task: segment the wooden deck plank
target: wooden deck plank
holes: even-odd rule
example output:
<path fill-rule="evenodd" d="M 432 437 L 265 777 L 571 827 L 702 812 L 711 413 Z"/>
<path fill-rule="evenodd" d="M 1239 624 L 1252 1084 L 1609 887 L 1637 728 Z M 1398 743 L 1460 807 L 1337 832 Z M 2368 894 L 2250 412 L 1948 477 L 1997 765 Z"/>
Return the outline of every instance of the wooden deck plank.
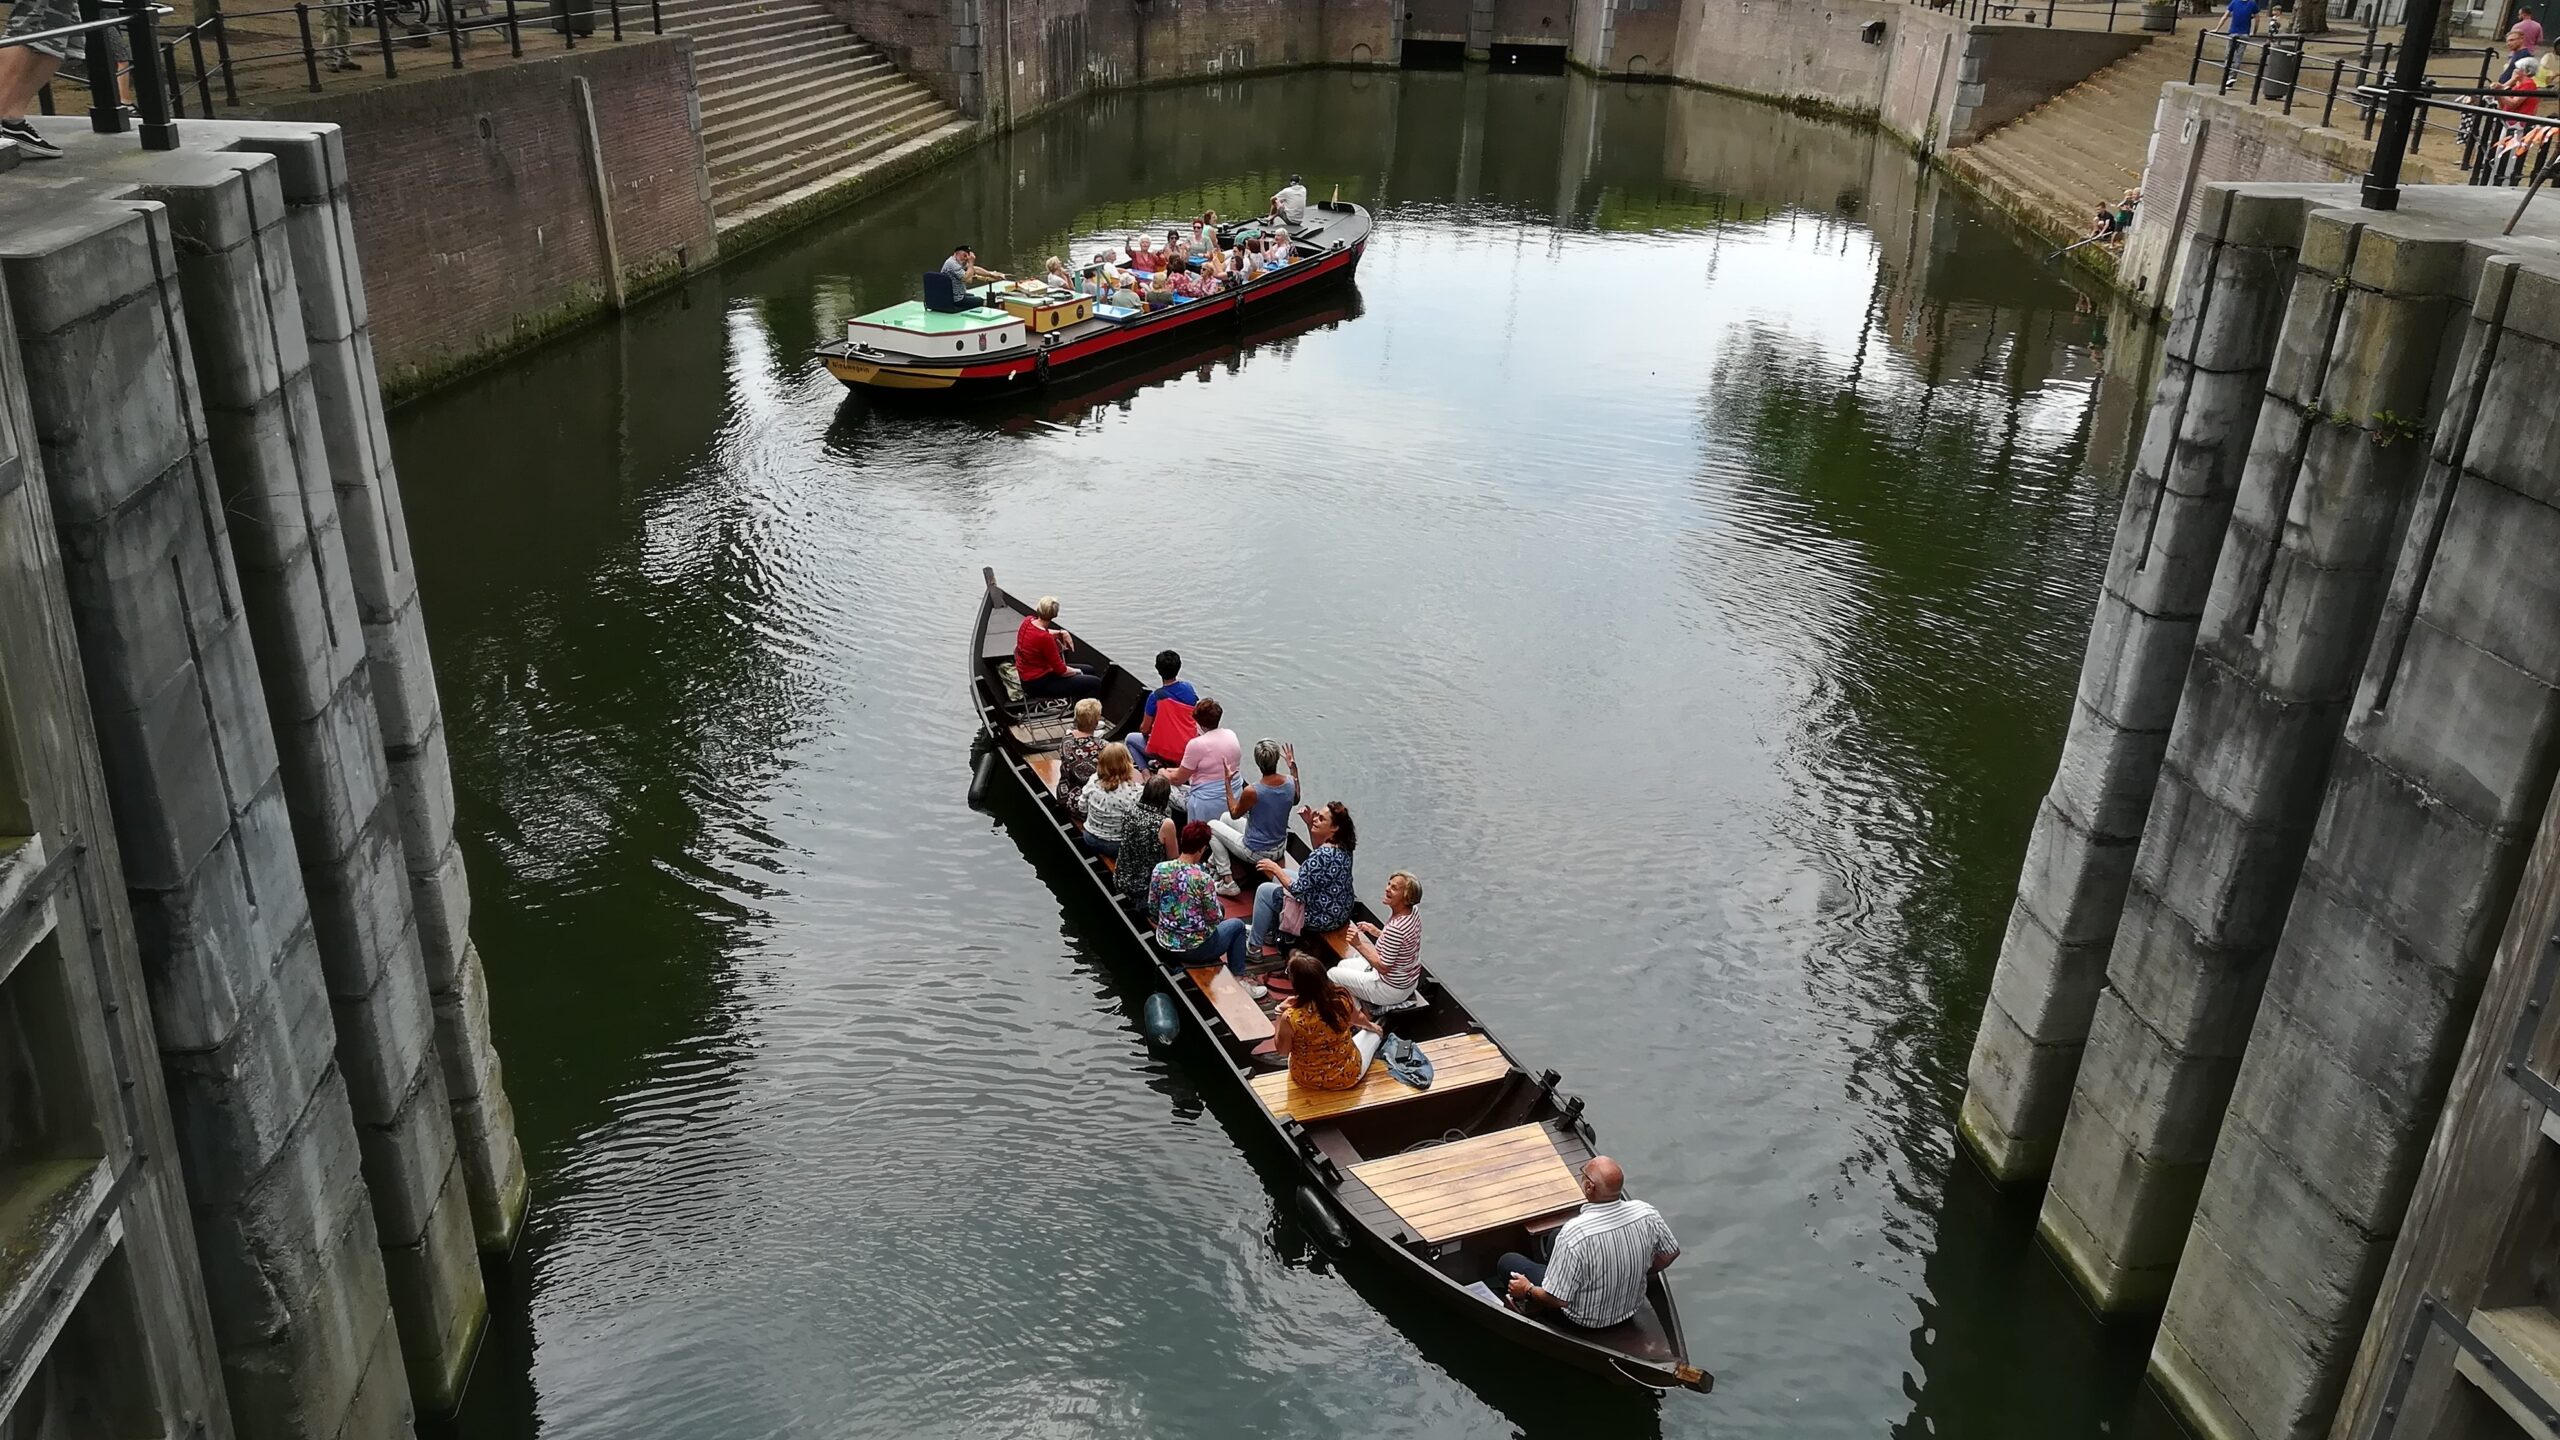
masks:
<path fill-rule="evenodd" d="M 1412 1155 L 1388 1157 L 1352 1166 L 1352 1174 L 1385 1201 L 1425 1242 L 1437 1242 L 1560 1211 L 1581 1203 L 1580 1187 L 1542 1126 L 1531 1124 L 1442 1146 Z"/>
<path fill-rule="evenodd" d="M 1238 1039 L 1249 1045 L 1272 1037 L 1274 1030 L 1270 1020 L 1240 982 L 1220 965 L 1188 969 L 1188 975 L 1207 997 L 1218 1014 Z"/>
<path fill-rule="evenodd" d="M 1296 1086 L 1285 1071 L 1253 1077 L 1250 1085 L 1270 1113 L 1310 1124 L 1346 1113 L 1385 1107 L 1431 1094 L 1491 1083 L 1510 1073 L 1510 1064 L 1490 1038 L 1477 1034 L 1460 1034 L 1422 1042 L 1420 1048 L 1434 1065 L 1434 1084 L 1427 1090 L 1417 1090 L 1395 1079 L 1383 1064 L 1373 1064 L 1360 1086 L 1345 1090 L 1318 1090 Z"/>
<path fill-rule="evenodd" d="M 1053 795 L 1057 791 L 1059 760 L 1055 753 L 1025 756 L 1027 765 L 1039 777 L 1043 784 Z"/>

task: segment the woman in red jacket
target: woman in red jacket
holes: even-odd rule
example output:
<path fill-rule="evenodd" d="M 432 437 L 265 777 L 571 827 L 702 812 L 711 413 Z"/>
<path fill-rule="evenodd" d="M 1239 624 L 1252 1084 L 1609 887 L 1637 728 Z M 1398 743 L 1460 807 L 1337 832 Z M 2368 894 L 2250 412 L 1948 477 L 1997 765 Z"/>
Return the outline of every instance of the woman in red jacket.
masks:
<path fill-rule="evenodd" d="M 1104 677 L 1095 671 L 1068 663 L 1063 652 L 1074 644 L 1072 635 L 1053 624 L 1061 608 L 1056 596 L 1043 597 L 1018 628 L 1013 664 L 1025 698 L 1044 699 L 1098 697 L 1106 687 Z"/>

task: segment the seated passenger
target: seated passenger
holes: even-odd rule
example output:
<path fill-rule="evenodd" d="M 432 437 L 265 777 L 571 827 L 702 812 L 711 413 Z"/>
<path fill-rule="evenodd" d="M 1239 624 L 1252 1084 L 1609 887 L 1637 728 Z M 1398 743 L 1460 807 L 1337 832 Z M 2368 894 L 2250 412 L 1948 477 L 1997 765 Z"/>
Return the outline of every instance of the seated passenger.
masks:
<path fill-rule="evenodd" d="M 1180 299 L 1198 299 L 1213 293 L 1216 283 L 1200 272 L 1192 269 L 1184 269 L 1174 273 L 1171 283 L 1173 294 Z"/>
<path fill-rule="evenodd" d="M 1063 649 L 1073 647 L 1073 636 L 1052 624 L 1059 612 L 1060 602 L 1054 597 L 1044 597 L 1018 627 L 1014 661 L 1017 676 L 1026 699 L 1078 698 L 1101 695 L 1105 685 L 1104 676 L 1088 668 L 1072 665 L 1064 659 Z"/>
<path fill-rule="evenodd" d="M 1420 955 L 1421 929 L 1417 909 L 1421 896 L 1420 884 L 1407 872 L 1397 872 L 1388 880 L 1384 898 L 1391 917 L 1384 927 L 1368 921 L 1355 922 L 1347 936 L 1355 953 L 1331 969 L 1331 979 L 1372 1009 L 1385 1010 L 1410 1001 L 1422 974 Z"/>
<path fill-rule="evenodd" d="M 1164 252 L 1171 263 L 1171 268 L 1187 268 L 1191 252 L 1190 241 L 1179 228 L 1167 230 Z"/>
<path fill-rule="evenodd" d="M 1293 748 L 1273 739 L 1258 740 L 1253 753 L 1260 778 L 1250 785 L 1229 784 L 1229 803 L 1224 814 L 1210 819 L 1212 834 L 1233 858 L 1252 864 L 1265 860 L 1279 861 L 1285 859 L 1289 818 L 1300 794 Z M 1288 774 L 1280 773 L 1285 762 Z"/>
<path fill-rule="evenodd" d="M 1288 265 L 1294 259 L 1292 246 L 1288 241 L 1275 239 L 1268 243 L 1265 254 L 1264 265 L 1265 271 L 1276 271 Z"/>
<path fill-rule="evenodd" d="M 1580 1181 L 1586 1204 L 1558 1231 L 1547 1261 L 1542 1264 L 1516 1252 L 1498 1257 L 1490 1283 L 1505 1290 L 1511 1308 L 1537 1316 L 1558 1312 L 1573 1325 L 1598 1330 L 1630 1320 L 1644 1303 L 1648 1278 L 1680 1258 L 1679 1245 L 1658 1212 L 1646 1202 L 1623 1199 L 1624 1174 L 1614 1159 L 1597 1154 L 1582 1166 Z"/>
<path fill-rule="evenodd" d="M 1147 309 L 1152 312 L 1167 309 L 1172 305 L 1176 293 L 1172 285 L 1170 271 L 1160 270 L 1154 276 L 1147 292 Z"/>
<path fill-rule="evenodd" d="M 1183 964 L 1222 962 L 1231 974 L 1241 978 L 1246 968 L 1244 922 L 1223 917 L 1214 883 L 1202 862 L 1212 843 L 1206 825 L 1195 821 L 1184 824 L 1178 831 L 1176 856 L 1155 866 L 1149 887 L 1148 910 L 1153 922 L 1155 943 L 1172 959 Z M 1267 986 L 1251 984 L 1248 991 L 1256 1000 L 1268 995 Z"/>
<path fill-rule="evenodd" d="M 1204 253 L 1200 273 L 1213 289 L 1222 288 L 1228 272 L 1226 252 L 1212 243 Z"/>
<path fill-rule="evenodd" d="M 1227 813 L 1228 783 L 1241 772 L 1241 742 L 1233 731 L 1223 727 L 1223 709 L 1215 699 L 1202 699 L 1193 712 L 1200 732 L 1185 746 L 1181 761 L 1170 773 L 1175 783 L 1186 786 L 1185 819 L 1204 823 Z M 1211 854 L 1209 862 L 1223 897 L 1242 893 L 1222 854 Z"/>
<path fill-rule="evenodd" d="M 1161 267 L 1161 260 L 1148 248 L 1149 242 L 1143 237 L 1132 237 L 1129 248 L 1128 270 L 1144 275 L 1151 275 Z"/>
<path fill-rule="evenodd" d="M 1082 791 L 1095 774 L 1098 757 L 1105 744 L 1098 734 L 1102 706 L 1097 698 L 1087 697 L 1077 701 L 1073 711 L 1073 730 L 1061 747 L 1056 793 L 1071 822 L 1079 823 L 1083 820 Z"/>
<path fill-rule="evenodd" d="M 1216 213 L 1213 209 L 1204 212 L 1193 223 L 1192 229 L 1195 251 L 1211 251 L 1217 249 L 1217 235 L 1218 223 Z"/>
<path fill-rule="evenodd" d="M 1045 278 L 1048 285 L 1052 288 L 1071 291 L 1075 289 L 1075 280 L 1060 257 L 1053 256 L 1046 259 L 1045 266 Z"/>
<path fill-rule="evenodd" d="M 1291 1083 L 1312 1089 L 1343 1090 L 1357 1088 L 1384 1039 L 1384 1032 L 1355 998 L 1332 982 L 1321 958 L 1302 949 L 1289 957 L 1286 972 L 1292 995 L 1273 1016 L 1274 1052 L 1288 1057 Z"/>
<path fill-rule="evenodd" d="M 1256 954 L 1266 954 L 1291 937 L 1328 933 L 1347 924 L 1355 901 L 1351 856 L 1356 846 L 1356 831 L 1346 805 L 1336 800 L 1322 810 L 1302 809 L 1312 848 L 1293 879 L 1280 863 L 1265 859 L 1256 866 L 1266 880 L 1257 889 L 1249 944 Z"/>
<path fill-rule="evenodd" d="M 1153 872 L 1157 864 L 1176 856 L 1178 849 L 1178 827 L 1173 819 L 1172 783 L 1160 775 L 1147 778 L 1122 836 L 1113 879 L 1120 897 L 1145 913 Z"/>
<path fill-rule="evenodd" d="M 1082 789 L 1079 803 L 1084 818 L 1077 833 L 1086 850 L 1097 855 L 1116 858 L 1141 796 L 1126 750 L 1116 745 L 1100 749 L 1094 772 Z"/>
<path fill-rule="evenodd" d="M 1200 728 L 1193 710 L 1200 699 L 1191 683 L 1178 678 L 1183 660 L 1178 652 L 1170 649 L 1158 653 L 1155 662 L 1161 684 L 1146 697 L 1139 731 L 1124 740 L 1139 765 L 1177 766 Z"/>

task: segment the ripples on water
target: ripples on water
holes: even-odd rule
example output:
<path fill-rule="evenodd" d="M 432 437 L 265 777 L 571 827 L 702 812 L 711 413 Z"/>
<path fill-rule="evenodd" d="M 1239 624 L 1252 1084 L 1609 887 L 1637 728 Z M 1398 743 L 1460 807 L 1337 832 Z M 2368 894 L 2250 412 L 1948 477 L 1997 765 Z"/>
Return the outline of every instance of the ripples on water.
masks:
<path fill-rule="evenodd" d="M 2140 1352 L 2080 1323 L 2014 1211 L 1951 1160 L 1951 1111 L 2030 812 L 2051 768 L 2114 503 L 2107 475 L 2127 407 L 2098 385 L 2100 325 L 2023 249 L 1868 137 L 1693 93 L 1512 77 L 1315 75 L 1134 96 L 1047 121 L 776 252 L 397 417 L 503 1049 L 537 1182 L 535 1215 L 461 1427 L 471 1437 L 1626 1433 L 2092 1435 L 2122 1412 Z M 1635 1405 L 1517 1365 L 1306 1251 L 1274 1189 L 1184 1068 L 1144 1045 L 1085 904 L 962 797 L 969 723 L 958 682 L 981 563 L 1021 591 L 1065 595 L 1068 622 L 1128 659 L 1173 644 L 1246 734 L 1293 738 L 1315 797 L 1348 797 L 1361 819 L 1363 890 L 1401 866 L 1427 877 L 1430 956 L 1532 1064 L 1557 1066 L 1687 1247 L 1675 1284 L 1718 1395 Z M 803 358 L 843 316 L 896 298 L 960 231 L 1015 268 L 1149 217 L 1244 208 L 1291 167 L 1380 211 L 1360 283 L 1243 350 L 1173 358 L 1088 396 L 970 415 L 872 408 Z"/>

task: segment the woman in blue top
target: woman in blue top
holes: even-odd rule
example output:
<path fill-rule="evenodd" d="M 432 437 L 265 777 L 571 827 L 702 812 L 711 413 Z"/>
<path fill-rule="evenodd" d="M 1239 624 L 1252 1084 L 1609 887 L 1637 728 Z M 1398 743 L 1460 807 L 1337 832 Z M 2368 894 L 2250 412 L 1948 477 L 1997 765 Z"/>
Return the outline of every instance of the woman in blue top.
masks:
<path fill-rule="evenodd" d="M 1337 800 L 1320 809 L 1302 809 L 1312 848 L 1293 878 L 1277 861 L 1263 860 L 1258 867 L 1267 880 L 1256 891 L 1247 949 L 1259 955 L 1283 933 L 1290 901 L 1299 908 L 1294 935 L 1329 933 L 1348 923 L 1355 900 L 1351 855 L 1356 846 L 1356 832 L 1348 808 Z"/>
<path fill-rule="evenodd" d="M 1213 835 L 1232 856 L 1249 866 L 1261 860 L 1284 859 L 1290 812 L 1297 802 L 1300 791 L 1293 747 L 1268 738 L 1258 741 L 1253 752 L 1261 777 L 1249 786 L 1229 781 L 1227 813 L 1208 820 Z M 1280 773 L 1285 762 L 1288 774 Z"/>

